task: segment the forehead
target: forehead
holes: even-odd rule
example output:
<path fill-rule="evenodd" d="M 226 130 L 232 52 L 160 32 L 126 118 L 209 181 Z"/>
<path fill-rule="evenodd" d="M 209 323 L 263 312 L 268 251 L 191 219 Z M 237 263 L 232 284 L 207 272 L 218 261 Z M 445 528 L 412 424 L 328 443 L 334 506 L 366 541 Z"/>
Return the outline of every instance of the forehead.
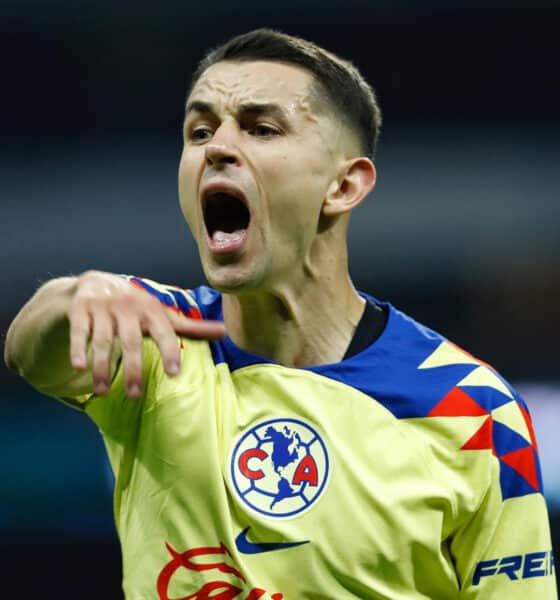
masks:
<path fill-rule="evenodd" d="M 195 85 L 189 99 L 202 99 L 220 102 L 236 104 L 248 101 L 272 101 L 287 105 L 303 102 L 310 99 L 311 85 L 313 81 L 312 75 L 297 66 L 265 61 L 237 62 L 224 62 L 215 63 L 205 71 Z"/>

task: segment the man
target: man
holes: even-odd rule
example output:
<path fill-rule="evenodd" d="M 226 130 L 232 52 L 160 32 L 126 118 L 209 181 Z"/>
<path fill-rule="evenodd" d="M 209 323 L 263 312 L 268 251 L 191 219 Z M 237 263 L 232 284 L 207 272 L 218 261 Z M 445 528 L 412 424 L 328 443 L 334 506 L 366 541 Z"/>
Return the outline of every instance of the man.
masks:
<path fill-rule="evenodd" d="M 115 517 L 123 552 L 124 590 L 128 599 L 337 599 L 548 599 L 556 597 L 551 545 L 535 440 L 526 405 L 493 369 L 392 307 L 354 290 L 347 268 L 346 235 L 350 212 L 363 201 L 375 184 L 374 152 L 381 119 L 375 96 L 353 66 L 313 44 L 269 30 L 258 30 L 233 39 L 205 57 L 194 76 L 187 100 L 179 184 L 181 208 L 198 245 L 202 265 L 210 286 L 187 291 L 143 279 L 96 272 L 50 281 L 25 305 L 8 332 L 5 361 L 41 391 L 83 409 L 100 427 L 116 478 Z"/>

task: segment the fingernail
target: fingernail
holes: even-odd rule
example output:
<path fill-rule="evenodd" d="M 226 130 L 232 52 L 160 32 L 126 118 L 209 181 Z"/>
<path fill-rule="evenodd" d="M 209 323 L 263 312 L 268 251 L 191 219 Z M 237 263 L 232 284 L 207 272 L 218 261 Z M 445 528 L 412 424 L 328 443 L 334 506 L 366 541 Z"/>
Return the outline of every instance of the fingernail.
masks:
<path fill-rule="evenodd" d="M 128 391 L 129 396 L 138 397 L 141 395 L 141 390 L 139 385 L 137 384 L 133 384 L 129 386 L 129 393 Z"/>
<path fill-rule="evenodd" d="M 98 394 L 105 394 L 108 390 L 108 386 L 106 382 L 104 381 L 98 381 L 95 386 L 95 393 Z"/>
<path fill-rule="evenodd" d="M 169 365 L 168 370 L 169 374 L 174 375 L 178 374 L 179 372 L 179 364 L 176 362 L 171 362 Z"/>
<path fill-rule="evenodd" d="M 75 368 L 83 368 L 85 365 L 85 360 L 83 356 L 81 355 L 73 355 L 71 359 L 72 365 Z"/>

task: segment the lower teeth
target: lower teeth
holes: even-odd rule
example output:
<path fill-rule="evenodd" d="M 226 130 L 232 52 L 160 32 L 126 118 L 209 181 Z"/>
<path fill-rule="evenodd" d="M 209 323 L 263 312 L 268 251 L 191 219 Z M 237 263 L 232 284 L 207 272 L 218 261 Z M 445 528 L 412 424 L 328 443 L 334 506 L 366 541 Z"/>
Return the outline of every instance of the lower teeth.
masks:
<path fill-rule="evenodd" d="M 212 238 L 214 242 L 222 244 L 230 242 L 235 242 L 240 241 L 243 235 L 243 231 L 225 232 L 217 230 L 213 233 Z"/>

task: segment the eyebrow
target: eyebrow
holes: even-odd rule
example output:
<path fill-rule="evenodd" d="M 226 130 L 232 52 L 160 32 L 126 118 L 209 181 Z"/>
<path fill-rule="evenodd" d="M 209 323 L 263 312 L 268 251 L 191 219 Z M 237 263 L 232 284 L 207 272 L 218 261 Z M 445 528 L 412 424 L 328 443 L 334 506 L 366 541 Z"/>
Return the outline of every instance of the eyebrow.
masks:
<path fill-rule="evenodd" d="M 193 112 L 197 112 L 202 114 L 207 113 L 215 113 L 215 111 L 212 104 L 206 102 L 194 100 L 188 102 L 186 106 L 185 115 L 186 116 Z"/>
<path fill-rule="evenodd" d="M 237 111 L 237 118 L 240 119 L 247 116 L 270 116 L 278 120 L 284 127 L 289 128 L 290 126 L 288 115 L 282 106 L 273 102 L 249 102 L 240 104 Z M 216 115 L 217 111 L 213 104 L 204 101 L 194 100 L 187 103 L 185 114 L 185 119 L 193 112 L 201 114 L 211 114 Z"/>

